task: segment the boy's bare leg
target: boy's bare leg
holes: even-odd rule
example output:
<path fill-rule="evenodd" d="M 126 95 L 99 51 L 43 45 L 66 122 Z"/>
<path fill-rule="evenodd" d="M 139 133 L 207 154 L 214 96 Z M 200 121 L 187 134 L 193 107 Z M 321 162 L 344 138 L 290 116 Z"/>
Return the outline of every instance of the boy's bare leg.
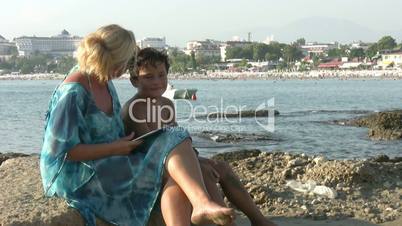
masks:
<path fill-rule="evenodd" d="M 209 196 L 205 187 L 200 169 L 199 162 L 192 148 L 190 139 L 187 139 L 175 147 L 166 160 L 165 167 L 171 177 L 178 185 L 186 195 L 192 205 L 193 209 L 191 217 L 191 222 L 195 224 L 199 224 L 214 223 L 220 225 L 226 225 L 231 223 L 234 218 L 234 213 L 233 209 L 222 206 L 211 200 L 210 196 Z"/>
<path fill-rule="evenodd" d="M 191 204 L 184 193 L 172 178 L 168 176 L 167 181 L 163 189 L 161 197 L 161 210 L 166 226 L 189 226 L 191 221 L 192 208 Z"/>
<path fill-rule="evenodd" d="M 249 194 L 240 181 L 240 180 L 227 163 L 220 161 L 209 160 L 210 163 L 218 173 L 220 176 L 219 182 L 221 186 L 224 193 L 231 203 L 232 203 L 248 217 L 251 222 L 252 226 L 273 226 L 277 225 L 265 218 L 258 208 Z"/>
<path fill-rule="evenodd" d="M 217 203 L 222 206 L 226 206 L 221 192 L 217 184 L 219 180 L 219 175 L 217 175 L 214 171 L 216 170 L 207 162 L 205 162 L 203 158 L 199 158 L 200 162 L 200 165 L 204 181 L 208 192 L 211 197 L 211 199 Z M 235 226 L 237 225 L 233 222 L 232 224 L 229 224 L 229 226 Z"/>

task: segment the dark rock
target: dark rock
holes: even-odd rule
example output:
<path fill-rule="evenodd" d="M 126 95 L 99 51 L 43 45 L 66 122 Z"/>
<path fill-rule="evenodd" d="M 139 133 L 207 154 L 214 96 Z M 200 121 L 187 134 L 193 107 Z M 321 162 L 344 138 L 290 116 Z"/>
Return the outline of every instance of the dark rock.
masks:
<path fill-rule="evenodd" d="M 292 175 L 292 170 L 290 169 L 284 169 L 286 170 L 282 171 L 282 179 L 285 180 L 290 179 Z"/>
<path fill-rule="evenodd" d="M 210 139 L 216 142 L 223 143 L 237 143 L 265 141 L 269 141 L 273 140 L 277 141 L 278 140 L 274 138 L 273 139 L 272 134 L 267 133 L 263 134 L 249 133 L 226 133 L 218 132 L 206 131 L 201 132 L 203 133 L 197 134 L 198 136 Z"/>
<path fill-rule="evenodd" d="M 380 155 L 370 158 L 369 161 L 377 162 L 381 163 L 382 162 L 389 162 L 393 163 L 402 162 L 402 157 L 396 157 L 392 159 L 387 156 L 388 155 L 383 154 L 381 155 Z"/>
<path fill-rule="evenodd" d="M 200 116 L 203 117 L 213 118 L 222 117 L 230 118 L 241 117 L 265 117 L 272 116 L 270 114 L 272 110 L 257 110 L 259 111 L 251 110 L 243 110 L 245 111 L 235 112 L 226 113 L 224 112 L 216 112 L 210 113 L 206 115 Z M 275 110 L 272 111 L 274 111 L 274 115 L 276 116 L 280 115 L 279 111 Z"/>
<path fill-rule="evenodd" d="M 395 110 L 397 111 L 392 111 L 375 113 L 370 115 L 355 119 L 339 121 L 335 121 L 336 124 L 363 127 L 368 127 L 369 129 L 368 135 L 371 139 L 378 140 L 394 140 L 402 138 L 402 110 Z"/>
<path fill-rule="evenodd" d="M 0 153 L 0 166 L 5 160 L 18 157 L 24 157 L 29 156 L 29 155 L 21 153 Z"/>
<path fill-rule="evenodd" d="M 234 152 L 220 153 L 213 156 L 212 159 L 217 160 L 219 160 L 229 162 L 235 162 L 239 160 L 248 158 L 252 157 L 256 157 L 260 155 L 261 151 L 262 150 L 253 149 L 251 150 L 242 150 Z"/>
<path fill-rule="evenodd" d="M 389 158 L 387 155 L 379 155 L 371 159 L 372 161 L 377 162 L 389 162 L 390 159 Z"/>

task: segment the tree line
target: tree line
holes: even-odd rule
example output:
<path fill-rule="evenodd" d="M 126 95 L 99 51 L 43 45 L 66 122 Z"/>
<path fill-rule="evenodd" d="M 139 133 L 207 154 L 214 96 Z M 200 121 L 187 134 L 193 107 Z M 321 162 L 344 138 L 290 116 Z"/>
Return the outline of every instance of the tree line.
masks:
<path fill-rule="evenodd" d="M 278 62 L 278 68 L 286 68 L 292 66 L 294 62 L 301 60 L 304 56 L 300 47 L 306 43 L 304 38 L 301 38 L 290 44 L 275 42 L 269 44 L 261 43 L 252 43 L 239 47 L 231 47 L 226 50 L 226 59 L 242 59 L 241 63 L 236 65 L 242 67 L 247 66 L 247 61 L 265 61 Z M 17 57 L 17 50 L 13 50 L 13 56 L 7 60 L 0 61 L 0 70 L 8 72 L 16 71 L 23 74 L 36 73 L 55 73 L 66 74 L 77 63 L 75 58 L 68 56 L 63 56 L 55 57 L 47 54 L 37 53 L 27 57 Z M 398 45 L 395 39 L 390 36 L 384 36 L 376 42 L 369 45 L 367 49 L 359 48 L 351 48 L 350 45 L 341 45 L 337 48 L 329 49 L 325 56 L 321 55 L 313 55 L 313 63 L 316 67 L 324 58 L 338 58 L 342 57 L 357 58 L 361 59 L 365 58 L 372 59 L 379 51 L 388 50 L 402 50 L 402 44 Z M 171 72 L 176 73 L 185 73 L 193 71 L 208 70 L 218 69 L 221 59 L 217 56 L 213 57 L 193 54 L 187 55 L 178 48 L 170 48 L 168 51 L 171 67 Z"/>
<path fill-rule="evenodd" d="M 2 70 L 6 73 L 14 72 L 18 72 L 22 74 L 41 73 L 52 73 L 67 74 L 72 67 L 77 63 L 76 59 L 71 56 L 60 56 L 56 57 L 48 54 L 43 54 L 37 52 L 30 56 L 23 57 L 19 57 L 15 54 L 7 60 L 0 61 L 0 70 Z"/>

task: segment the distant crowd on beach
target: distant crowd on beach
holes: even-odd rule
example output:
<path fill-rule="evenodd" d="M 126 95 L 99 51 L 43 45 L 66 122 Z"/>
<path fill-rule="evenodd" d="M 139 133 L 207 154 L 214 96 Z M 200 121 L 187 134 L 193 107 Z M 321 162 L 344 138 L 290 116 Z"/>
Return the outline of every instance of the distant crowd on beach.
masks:
<path fill-rule="evenodd" d="M 395 71 L 387 70 L 314 70 L 302 72 L 298 71 L 286 71 L 272 70 L 265 72 L 220 72 L 222 71 L 214 72 L 202 73 L 182 74 L 171 74 L 172 79 L 228 79 L 275 79 L 333 79 L 340 78 L 338 79 L 371 78 L 387 78 L 398 79 L 402 78 L 402 70 L 393 70 Z"/>
<path fill-rule="evenodd" d="M 215 71 L 210 71 L 202 73 L 193 72 L 191 73 L 175 73 L 169 74 L 170 79 L 179 80 L 198 80 L 196 79 L 209 80 L 225 79 L 234 80 L 255 80 L 262 79 L 260 80 L 270 79 L 274 80 L 279 79 L 360 79 L 358 78 L 367 79 L 373 78 L 382 79 L 402 79 L 402 70 L 314 70 L 301 72 L 299 71 L 288 71 L 272 70 L 265 72 L 237 72 Z M 39 73 L 37 74 L 6 74 L 0 76 L 0 80 L 58 80 L 62 79 L 66 76 L 62 74 L 44 73 Z M 130 75 L 124 74 L 120 79 L 128 79 Z"/>

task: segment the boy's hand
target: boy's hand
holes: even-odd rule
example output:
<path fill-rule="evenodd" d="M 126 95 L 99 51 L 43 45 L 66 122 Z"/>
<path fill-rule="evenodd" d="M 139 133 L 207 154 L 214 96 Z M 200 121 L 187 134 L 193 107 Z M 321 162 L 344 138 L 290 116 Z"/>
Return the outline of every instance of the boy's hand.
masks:
<path fill-rule="evenodd" d="M 116 145 L 116 149 L 114 153 L 112 154 L 119 155 L 127 155 L 131 153 L 132 151 L 143 143 L 143 140 L 141 140 L 131 141 L 133 140 L 135 136 L 134 132 L 131 133 L 131 134 L 116 141 L 113 143 Z"/>

